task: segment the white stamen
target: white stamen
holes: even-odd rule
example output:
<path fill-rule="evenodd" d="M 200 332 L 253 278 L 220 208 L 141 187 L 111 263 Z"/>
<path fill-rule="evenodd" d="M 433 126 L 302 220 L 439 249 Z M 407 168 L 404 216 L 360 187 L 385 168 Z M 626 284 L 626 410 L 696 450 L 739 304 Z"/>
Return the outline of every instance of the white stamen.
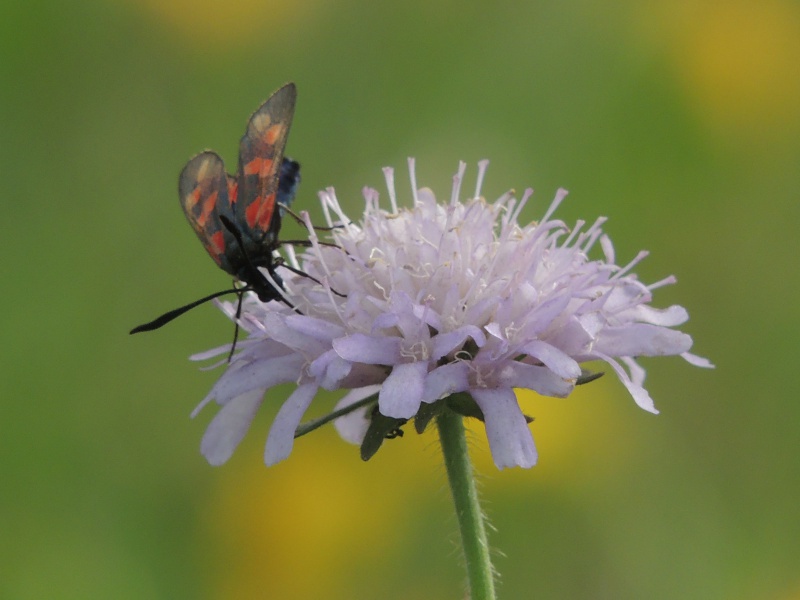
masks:
<path fill-rule="evenodd" d="M 483 159 L 478 162 L 478 174 L 477 178 L 474 198 L 481 198 L 481 191 L 485 175 L 490 161 L 487 159 Z"/>
<path fill-rule="evenodd" d="M 412 157 L 408 157 L 408 165 L 410 177 L 412 195 L 413 201 L 413 205 L 416 206 L 419 202 L 418 195 L 418 191 L 415 168 L 415 159 Z"/>
<path fill-rule="evenodd" d="M 396 199 L 395 185 L 394 180 L 394 169 L 390 167 L 384 167 L 383 170 L 389 195 L 392 208 L 392 213 L 397 215 L 398 209 Z"/>
<path fill-rule="evenodd" d="M 459 167 L 457 173 L 453 177 L 453 184 L 450 205 L 454 206 L 459 203 L 460 194 L 460 190 L 466 168 L 466 163 L 460 160 Z"/>

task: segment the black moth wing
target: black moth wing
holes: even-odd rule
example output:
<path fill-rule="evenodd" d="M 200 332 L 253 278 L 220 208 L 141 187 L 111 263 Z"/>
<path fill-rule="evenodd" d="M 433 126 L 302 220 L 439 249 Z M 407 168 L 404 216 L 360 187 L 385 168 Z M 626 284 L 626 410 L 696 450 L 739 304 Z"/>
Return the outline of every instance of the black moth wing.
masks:
<path fill-rule="evenodd" d="M 243 239 L 245 250 L 253 264 L 263 266 L 271 265 L 271 255 L 277 244 L 277 237 L 280 224 L 280 211 L 276 209 L 279 196 L 279 181 L 282 170 L 284 150 L 293 118 L 297 92 L 294 83 L 288 83 L 272 94 L 251 117 L 240 143 L 239 169 L 237 174 L 238 188 L 234 204 L 235 224 L 239 229 Z"/>
<path fill-rule="evenodd" d="M 213 151 L 205 151 L 190 159 L 179 176 L 179 194 L 181 206 L 188 220 L 207 252 L 219 267 L 231 275 L 238 277 L 246 261 L 234 236 L 222 223 L 219 216 L 224 216 L 235 222 L 234 208 L 232 201 L 235 195 L 235 180 L 227 174 L 222 158 Z"/>

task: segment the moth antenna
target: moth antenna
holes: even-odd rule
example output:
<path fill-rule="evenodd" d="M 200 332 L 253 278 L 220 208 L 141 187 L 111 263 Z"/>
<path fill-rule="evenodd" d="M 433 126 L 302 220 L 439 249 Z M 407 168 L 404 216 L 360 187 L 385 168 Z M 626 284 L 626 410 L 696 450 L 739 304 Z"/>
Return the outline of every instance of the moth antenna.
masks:
<path fill-rule="evenodd" d="M 313 243 L 309 240 L 281 240 L 277 242 L 282 245 L 293 245 L 303 247 L 312 247 Z M 320 246 L 325 246 L 329 247 L 340 248 L 337 244 L 329 242 L 317 241 Z"/>
<path fill-rule="evenodd" d="M 306 226 L 305 221 L 287 205 L 281 203 L 277 203 L 281 210 L 289 215 L 299 224 L 304 227 Z M 343 224 L 328 227 L 320 226 L 313 226 L 314 229 L 318 231 L 330 231 L 341 228 L 346 225 Z"/>
<path fill-rule="evenodd" d="M 159 328 L 192 309 L 204 303 L 221 296 L 231 293 L 237 293 L 241 294 L 241 289 L 229 289 L 212 294 L 176 309 L 171 310 L 152 321 L 136 327 L 131 330 L 129 334 L 133 334 L 146 331 L 151 331 Z M 249 288 L 244 288 L 245 291 Z"/>

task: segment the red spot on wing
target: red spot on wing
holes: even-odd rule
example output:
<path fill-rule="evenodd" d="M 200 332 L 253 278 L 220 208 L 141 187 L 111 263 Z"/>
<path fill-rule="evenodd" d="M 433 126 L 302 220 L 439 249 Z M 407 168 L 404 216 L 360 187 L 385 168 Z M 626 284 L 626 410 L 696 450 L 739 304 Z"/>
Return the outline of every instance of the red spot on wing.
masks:
<path fill-rule="evenodd" d="M 260 229 L 265 231 L 269 228 L 272 216 L 275 208 L 276 195 L 274 192 L 262 200 L 264 201 L 262 202 L 263 209 L 259 212 L 257 224 Z"/>
<path fill-rule="evenodd" d="M 201 213 L 197 219 L 197 222 L 200 227 L 205 227 L 206 223 L 213 212 L 218 198 L 218 192 L 215 191 L 211 194 L 203 201 Z"/>
<path fill-rule="evenodd" d="M 221 263 L 221 257 L 225 251 L 225 243 L 223 231 L 219 231 L 207 238 L 206 248 L 209 254 L 219 266 Z"/>
<path fill-rule="evenodd" d="M 268 172 L 272 169 L 273 163 L 272 159 L 261 157 L 256 157 L 244 166 L 243 171 L 245 175 L 257 175 Z"/>
<path fill-rule="evenodd" d="M 186 204 L 187 208 L 192 208 L 197 205 L 200 199 L 201 195 L 201 189 L 198 187 L 196 187 L 193 192 L 187 195 Z"/>
<path fill-rule="evenodd" d="M 280 124 L 276 124 L 268 128 L 264 135 L 264 139 L 269 145 L 274 145 L 279 138 L 283 135 L 285 129 L 284 125 Z"/>
<path fill-rule="evenodd" d="M 230 179 L 228 183 L 228 190 L 229 204 L 232 205 L 236 203 L 238 195 L 238 183 L 235 179 Z"/>
<path fill-rule="evenodd" d="M 269 227 L 274 210 L 276 196 L 274 192 L 266 197 L 259 197 L 249 204 L 245 211 L 245 217 L 249 228 L 254 229 L 259 229 L 265 232 Z"/>

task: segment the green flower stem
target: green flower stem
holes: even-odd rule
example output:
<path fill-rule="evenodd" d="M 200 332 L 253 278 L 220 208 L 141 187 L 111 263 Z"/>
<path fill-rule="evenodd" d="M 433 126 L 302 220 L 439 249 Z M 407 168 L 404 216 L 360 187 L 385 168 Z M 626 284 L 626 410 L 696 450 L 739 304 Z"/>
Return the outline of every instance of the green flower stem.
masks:
<path fill-rule="evenodd" d="M 483 513 L 480 508 L 473 470 L 469 457 L 463 421 L 463 417 L 446 407 L 436 418 L 449 482 L 456 509 L 467 570 L 470 595 L 470 600 L 495 600 L 494 573 L 491 561 Z"/>

